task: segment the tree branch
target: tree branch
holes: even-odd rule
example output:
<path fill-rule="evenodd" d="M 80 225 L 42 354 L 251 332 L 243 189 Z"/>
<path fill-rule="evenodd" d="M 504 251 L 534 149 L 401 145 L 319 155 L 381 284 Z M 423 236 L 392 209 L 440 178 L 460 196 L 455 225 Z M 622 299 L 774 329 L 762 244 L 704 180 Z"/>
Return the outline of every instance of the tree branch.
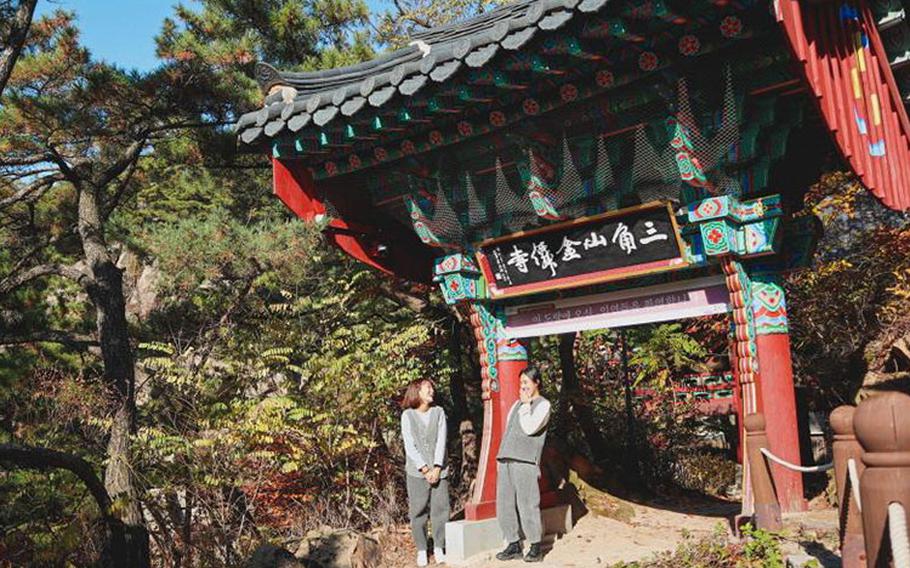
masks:
<path fill-rule="evenodd" d="M 128 167 L 126 173 L 117 185 L 117 186 L 112 197 L 105 205 L 102 214 L 103 221 L 107 221 L 110 216 L 120 203 L 132 177 L 138 168 L 138 160 L 131 163 Z"/>
<path fill-rule="evenodd" d="M 48 175 L 42 177 L 38 180 L 20 189 L 10 196 L 0 200 L 0 210 L 20 202 L 33 202 L 41 198 L 45 192 L 53 186 L 53 184 L 64 179 L 62 175 Z"/>
<path fill-rule="evenodd" d="M 0 444 L 0 463 L 15 468 L 25 468 L 42 470 L 55 469 L 64 469 L 71 472 L 84 483 L 96 502 L 110 534 L 110 538 L 115 561 L 117 565 L 123 565 L 122 556 L 126 549 L 126 539 L 123 524 L 112 514 L 112 499 L 90 464 L 78 456 L 44 448 L 28 446 L 16 446 L 8 444 Z"/>
<path fill-rule="evenodd" d="M 91 277 L 86 273 L 72 265 L 50 264 L 42 264 L 30 268 L 21 272 L 10 274 L 0 280 L 0 295 L 6 294 L 30 282 L 43 277 L 50 276 L 61 276 L 67 278 L 85 286 L 91 283 Z"/>
<path fill-rule="evenodd" d="M 93 181 L 98 188 L 103 188 L 120 175 L 137 161 L 147 142 L 147 135 L 143 134 L 140 138 L 132 143 L 123 151 L 118 159 L 105 170 L 97 180 Z"/>
<path fill-rule="evenodd" d="M 16 345 L 36 343 L 57 343 L 71 347 L 81 349 L 99 346 L 99 342 L 89 335 L 74 334 L 59 330 L 46 330 L 35 332 L 19 334 L 0 335 L 0 345 Z"/>

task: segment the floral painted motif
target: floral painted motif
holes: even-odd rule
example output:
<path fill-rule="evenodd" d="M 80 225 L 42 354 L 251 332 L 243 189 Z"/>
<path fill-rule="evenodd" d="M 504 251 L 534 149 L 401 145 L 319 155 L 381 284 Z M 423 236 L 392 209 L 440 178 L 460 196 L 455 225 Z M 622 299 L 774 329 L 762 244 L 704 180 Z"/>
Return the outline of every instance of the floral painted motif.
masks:
<path fill-rule="evenodd" d="M 724 239 L 724 233 L 720 230 L 715 228 L 708 233 L 708 238 L 713 244 L 717 244 Z"/>
<path fill-rule="evenodd" d="M 524 99 L 523 106 L 523 110 L 525 114 L 530 115 L 534 115 L 538 114 L 540 109 L 539 104 L 534 98 Z"/>
<path fill-rule="evenodd" d="M 473 127 L 470 122 L 462 121 L 457 124 L 457 128 L 460 135 L 465 136 L 470 136 L 473 132 Z"/>
<path fill-rule="evenodd" d="M 499 127 L 503 126 L 506 122 L 506 115 L 501 111 L 494 111 L 490 113 L 489 118 L 490 123 L 494 126 Z"/>
<path fill-rule="evenodd" d="M 434 130 L 429 133 L 429 142 L 434 146 L 442 144 L 444 140 L 442 133 L 438 130 Z"/>
<path fill-rule="evenodd" d="M 560 93 L 561 99 L 565 102 L 570 102 L 576 100 L 578 96 L 578 90 L 576 86 L 572 84 L 568 83 L 560 87 Z"/>
<path fill-rule="evenodd" d="M 374 155 L 376 159 L 380 161 L 384 161 L 388 158 L 388 154 L 386 150 L 382 147 L 378 147 L 374 149 Z"/>
<path fill-rule="evenodd" d="M 723 19 L 720 24 L 720 31 L 723 36 L 727 38 L 734 38 L 741 35 L 743 27 L 742 21 L 736 16 L 730 15 Z"/>
<path fill-rule="evenodd" d="M 640 54 L 638 61 L 639 67 L 644 71 L 652 71 L 658 67 L 659 59 L 656 53 L 647 51 Z"/>
<path fill-rule="evenodd" d="M 326 162 L 324 166 L 326 173 L 331 176 L 336 175 L 338 171 L 338 169 L 337 165 L 333 162 Z"/>
<path fill-rule="evenodd" d="M 416 148 L 414 144 L 411 140 L 404 140 L 401 144 L 401 151 L 406 154 L 411 154 L 415 152 Z"/>
<path fill-rule="evenodd" d="M 678 45 L 679 52 L 684 55 L 691 56 L 697 54 L 700 50 L 700 41 L 697 36 L 689 34 L 691 35 L 686 35 L 680 38 Z"/>
<path fill-rule="evenodd" d="M 349 156 L 348 160 L 350 167 L 356 169 L 362 167 L 362 160 L 357 154 L 353 154 Z"/>
<path fill-rule="evenodd" d="M 608 70 L 601 70 L 596 73 L 595 77 L 596 83 L 599 87 L 604 88 L 611 87 L 614 83 L 614 76 L 612 72 Z"/>

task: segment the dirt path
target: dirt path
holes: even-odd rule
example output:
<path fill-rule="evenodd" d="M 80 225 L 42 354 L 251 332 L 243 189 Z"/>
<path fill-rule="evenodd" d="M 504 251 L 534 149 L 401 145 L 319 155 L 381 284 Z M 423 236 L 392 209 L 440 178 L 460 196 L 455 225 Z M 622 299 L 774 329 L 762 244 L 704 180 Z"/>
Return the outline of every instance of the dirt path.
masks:
<path fill-rule="evenodd" d="M 687 533 L 695 537 L 707 536 L 713 533 L 717 525 L 728 526 L 723 515 L 736 513 L 737 505 L 719 504 L 696 511 L 685 513 L 648 506 L 633 504 L 634 516 L 629 523 L 589 514 L 580 519 L 572 532 L 554 543 L 552 549 L 539 566 L 572 568 L 603 567 L 621 561 L 633 561 L 648 558 L 659 552 L 675 549 Z M 467 564 L 470 568 L 498 567 L 503 568 L 527 566 L 522 560 L 502 562 L 494 560 L 492 551 Z"/>
<path fill-rule="evenodd" d="M 540 566 L 546 568 L 604 568 L 621 561 L 630 562 L 648 559 L 659 553 L 674 550 L 682 543 L 687 534 L 696 539 L 712 535 L 719 529 L 725 535 L 729 535 L 729 519 L 739 511 L 739 504 L 726 502 L 675 497 L 671 500 L 639 504 L 621 501 L 624 521 L 589 513 L 580 519 L 571 532 L 553 543 Z M 837 515 L 832 508 L 785 516 L 784 542 L 782 546 L 784 554 L 809 554 L 817 559 L 822 567 L 840 566 L 840 560 L 837 554 Z M 414 548 L 406 529 L 401 528 L 394 544 L 388 540 L 384 547 L 383 566 L 399 568 L 413 565 Z M 505 562 L 494 560 L 495 550 L 478 556 L 463 566 L 470 568 L 516 568 L 529 565 L 520 560 Z"/>

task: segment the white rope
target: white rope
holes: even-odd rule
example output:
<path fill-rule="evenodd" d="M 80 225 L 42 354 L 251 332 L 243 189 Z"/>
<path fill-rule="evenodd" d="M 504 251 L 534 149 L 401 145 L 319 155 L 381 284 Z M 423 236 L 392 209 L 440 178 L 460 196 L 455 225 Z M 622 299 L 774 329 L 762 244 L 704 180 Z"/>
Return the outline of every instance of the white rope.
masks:
<path fill-rule="evenodd" d="M 862 510 L 860 495 L 860 489 L 859 487 L 860 481 L 854 458 L 848 458 L 847 467 L 852 494 L 857 506 L 858 510 L 861 514 Z"/>
<path fill-rule="evenodd" d="M 760 450 L 763 455 L 769 459 L 782 466 L 792 470 L 806 473 L 823 472 L 833 468 L 833 462 L 812 466 L 802 466 L 793 464 L 782 459 L 774 455 L 766 448 L 761 448 Z"/>
<path fill-rule="evenodd" d="M 893 563 L 895 568 L 910 568 L 910 536 L 908 536 L 908 528 L 905 510 L 902 504 L 898 502 L 891 502 L 888 507 L 889 530 L 892 552 Z"/>

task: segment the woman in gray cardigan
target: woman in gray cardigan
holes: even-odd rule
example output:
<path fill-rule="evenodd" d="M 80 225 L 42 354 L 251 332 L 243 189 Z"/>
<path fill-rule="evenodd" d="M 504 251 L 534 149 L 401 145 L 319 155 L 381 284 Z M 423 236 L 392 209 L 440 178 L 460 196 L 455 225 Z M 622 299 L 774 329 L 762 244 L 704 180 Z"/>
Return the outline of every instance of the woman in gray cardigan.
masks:
<path fill-rule="evenodd" d="M 434 404 L 435 385 L 428 379 L 418 379 L 409 384 L 402 402 L 401 430 L 406 456 L 406 473 L 410 523 L 413 537 L 418 551 L 417 566 L 427 566 L 427 517 L 432 522 L 435 563 L 444 563 L 445 525 L 449 518 L 449 498 L 447 477 L 446 448 L 447 427 L 445 412 Z"/>
<path fill-rule="evenodd" d="M 550 402 L 540 395 L 541 379 L 540 371 L 535 367 L 527 367 L 520 375 L 520 399 L 512 407 L 507 417 L 506 427 L 497 456 L 497 518 L 504 537 L 509 545 L 495 557 L 500 560 L 509 560 L 522 557 L 522 549 L 520 541 L 520 528 L 530 543 L 529 551 L 524 557 L 525 562 L 540 562 L 544 558 L 540 548 L 542 533 L 538 479 L 540 475 L 540 463 L 550 412 Z"/>

